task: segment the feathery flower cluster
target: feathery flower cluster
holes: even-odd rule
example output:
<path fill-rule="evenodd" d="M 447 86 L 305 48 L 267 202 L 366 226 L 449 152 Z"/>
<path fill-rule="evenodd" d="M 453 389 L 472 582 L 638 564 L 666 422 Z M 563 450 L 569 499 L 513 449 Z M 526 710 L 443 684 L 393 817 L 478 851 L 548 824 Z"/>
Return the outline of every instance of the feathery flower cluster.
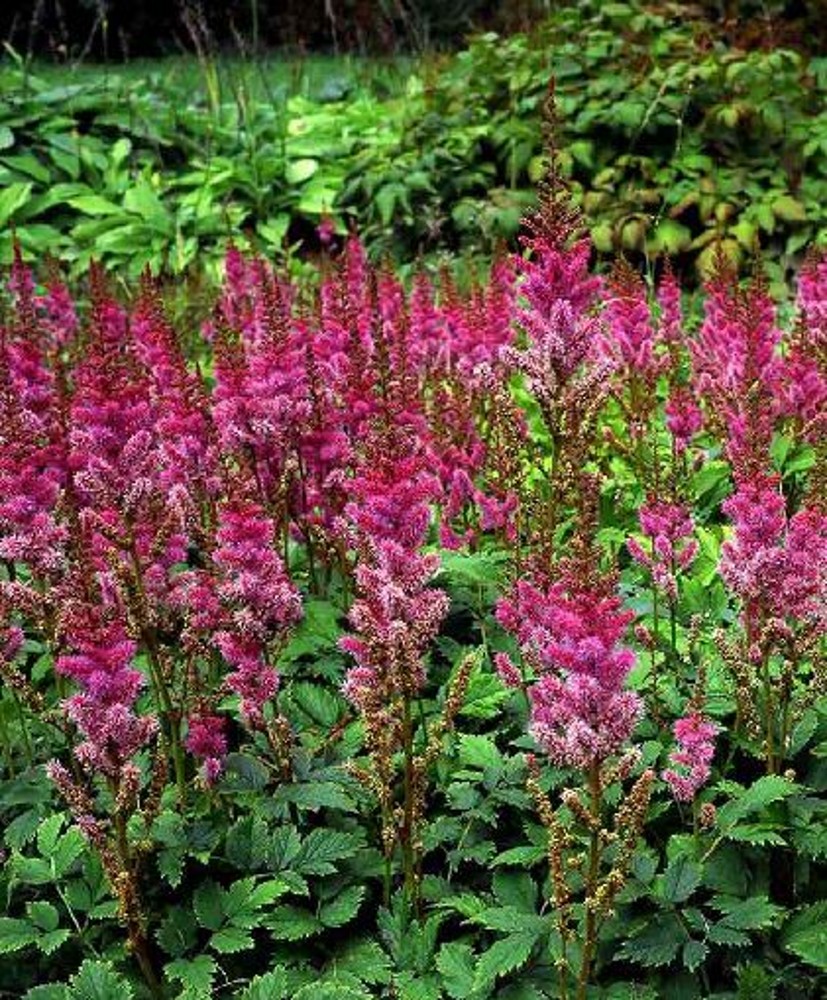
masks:
<path fill-rule="evenodd" d="M 511 595 L 497 603 L 497 620 L 517 638 L 524 659 L 537 676 L 530 689 L 532 734 L 555 764 L 586 769 L 616 754 L 629 738 L 642 712 L 642 702 L 636 694 L 623 688 L 635 661 L 634 652 L 621 644 L 622 637 L 633 616 L 621 609 L 621 601 L 604 587 L 597 591 L 579 586 L 572 578 L 543 587 L 518 579 Z M 499 674 L 506 680 L 516 680 L 520 673 L 501 656 L 498 661 Z"/>
<path fill-rule="evenodd" d="M 662 778 L 670 787 L 676 799 L 682 802 L 691 802 L 699 790 L 708 780 L 711 773 L 711 766 L 715 751 L 715 739 L 718 729 L 716 725 L 708 721 L 698 711 L 676 721 L 674 725 L 674 734 L 679 748 L 670 755 L 670 767 L 663 772 Z"/>
<path fill-rule="evenodd" d="M 697 554 L 698 546 L 693 536 L 694 526 L 691 514 L 684 505 L 655 500 L 650 500 L 639 509 L 639 522 L 643 535 L 650 540 L 651 552 L 646 551 L 638 540 L 632 537 L 627 540 L 627 548 L 634 559 L 650 571 L 655 585 L 665 592 L 671 600 L 677 599 L 677 573 L 689 566 Z"/>

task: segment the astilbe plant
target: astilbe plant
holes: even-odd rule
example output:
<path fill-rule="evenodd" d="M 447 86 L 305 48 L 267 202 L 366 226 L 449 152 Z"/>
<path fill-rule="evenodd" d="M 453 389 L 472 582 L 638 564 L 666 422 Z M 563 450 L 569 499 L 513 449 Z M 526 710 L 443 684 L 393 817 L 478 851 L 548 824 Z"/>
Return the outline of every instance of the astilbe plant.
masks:
<path fill-rule="evenodd" d="M 709 421 L 721 436 L 732 468 L 735 491 L 722 505 L 733 526 L 733 535 L 722 547 L 720 574 L 741 605 L 742 641 L 726 643 L 727 658 L 736 680 L 738 711 L 735 730 L 744 732 L 770 772 L 780 770 L 787 755 L 792 727 L 805 709 L 824 688 L 823 661 L 818 649 L 825 633 L 824 606 L 827 584 L 825 569 L 827 526 L 822 497 L 813 492 L 791 513 L 778 473 L 772 467 L 772 439 L 796 420 L 805 424 L 813 418 L 812 397 L 790 396 L 789 385 L 798 378 L 802 359 L 800 343 L 806 343 L 811 323 L 813 344 L 818 342 L 819 324 L 809 303 L 813 290 L 805 276 L 798 345 L 789 359 L 779 351 L 781 333 L 776 324 L 772 303 L 760 278 L 739 289 L 734 275 L 721 263 L 709 289 L 704 324 L 692 348 L 696 386 L 705 403 Z M 819 481 L 818 468 L 812 480 Z"/>

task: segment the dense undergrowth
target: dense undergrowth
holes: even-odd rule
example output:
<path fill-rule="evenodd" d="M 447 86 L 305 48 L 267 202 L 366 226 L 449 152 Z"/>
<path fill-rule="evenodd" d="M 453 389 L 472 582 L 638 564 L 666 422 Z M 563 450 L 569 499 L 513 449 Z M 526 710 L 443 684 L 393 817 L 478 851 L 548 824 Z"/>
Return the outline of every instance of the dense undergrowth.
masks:
<path fill-rule="evenodd" d="M 231 250 L 210 319 L 199 332 L 171 326 L 153 280 L 116 284 L 95 266 L 78 300 L 49 272 L 38 286 L 19 256 L 11 270 L 0 336 L 0 596 L 2 697 L 0 994 L 29 1000 L 236 997 L 246 1000 L 704 998 L 796 1000 L 821 995 L 827 982 L 827 805 L 825 407 L 827 400 L 827 262 L 814 255 L 800 273 L 794 320 L 780 328 L 762 275 L 740 284 L 723 247 L 714 263 L 699 323 L 682 316 L 680 288 L 668 269 L 652 292 L 626 262 L 603 278 L 589 271 L 592 249 L 553 169 L 540 212 L 528 222 L 525 257 L 497 260 L 486 280 L 468 291 L 419 275 L 407 289 L 388 268 L 373 271 L 355 240 L 321 258 L 318 281 L 294 283 L 262 258 Z"/>
<path fill-rule="evenodd" d="M 687 273 L 691 263 L 708 272 L 716 246 L 741 265 L 759 245 L 769 252 L 777 292 L 808 243 L 825 239 L 827 120 L 824 109 L 827 68 L 824 58 L 785 48 L 748 47 L 724 41 L 719 27 L 688 7 L 627 2 L 562 5 L 531 36 L 479 36 L 457 55 L 423 60 L 404 81 L 391 64 L 332 76 L 326 84 L 301 93 L 301 66 L 293 83 L 257 62 L 225 64 L 203 52 L 197 84 L 189 69 L 141 77 L 133 71 L 104 70 L 97 80 L 84 71 L 64 83 L 8 60 L 1 73 L 4 98 L 0 113 L 0 224 L 14 223 L 25 253 L 37 257 L 48 249 L 82 273 L 94 255 L 136 277 L 146 262 L 177 272 L 220 259 L 227 238 L 244 239 L 267 254 L 300 244 L 303 254 L 319 251 L 317 225 L 330 214 L 341 237 L 355 223 L 374 260 L 389 255 L 402 262 L 443 250 L 489 253 L 500 240 L 513 238 L 541 170 L 540 108 L 550 74 L 556 76 L 567 170 L 601 253 L 653 258 L 671 255 Z"/>

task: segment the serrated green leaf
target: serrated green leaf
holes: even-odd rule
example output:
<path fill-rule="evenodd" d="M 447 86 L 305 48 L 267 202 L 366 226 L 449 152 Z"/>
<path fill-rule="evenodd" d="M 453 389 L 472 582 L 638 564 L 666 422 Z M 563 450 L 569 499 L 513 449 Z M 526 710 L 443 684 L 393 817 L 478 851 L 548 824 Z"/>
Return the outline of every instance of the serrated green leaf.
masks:
<path fill-rule="evenodd" d="M 174 958 L 179 958 L 195 946 L 197 939 L 197 922 L 194 914 L 183 907 L 177 906 L 169 909 L 157 930 L 155 935 L 159 945 L 167 954 Z"/>
<path fill-rule="evenodd" d="M 73 826 L 68 829 L 59 839 L 51 855 L 51 860 L 57 877 L 60 878 L 66 875 L 81 856 L 88 848 L 84 837 L 78 828 Z"/>
<path fill-rule="evenodd" d="M 686 935 L 677 919 L 670 914 L 662 914 L 650 920 L 639 933 L 626 940 L 620 952 L 623 956 L 644 967 L 657 967 L 667 965 L 674 960 L 686 939 Z"/>
<path fill-rule="evenodd" d="M 323 808 L 338 809 L 347 812 L 354 812 L 357 808 L 356 804 L 340 785 L 329 782 L 305 782 L 281 785 L 274 794 L 273 798 L 274 802 L 289 802 L 304 811 L 315 812 Z"/>
<path fill-rule="evenodd" d="M 300 834 L 295 827 L 285 825 L 276 829 L 271 836 L 268 854 L 269 866 L 275 871 L 281 871 L 290 867 L 301 853 L 302 845 Z"/>
<path fill-rule="evenodd" d="M 496 942 L 478 957 L 474 979 L 474 990 L 482 990 L 491 986 L 496 979 L 512 972 L 524 965 L 538 940 L 538 934 L 524 932 L 512 934 Z"/>
<path fill-rule="evenodd" d="M 522 845 L 504 850 L 491 861 L 494 866 L 506 866 L 531 867 L 545 860 L 548 854 L 547 849 L 540 845 Z"/>
<path fill-rule="evenodd" d="M 801 786 L 787 778 L 777 775 L 764 775 L 758 779 L 749 787 L 739 792 L 719 809 L 717 816 L 719 829 L 727 830 L 748 816 L 801 791 Z"/>
<path fill-rule="evenodd" d="M 357 976 L 363 981 L 370 984 L 387 984 L 391 977 L 389 957 L 376 940 L 362 938 L 349 942 L 341 953 L 336 956 L 335 963 L 337 968 Z"/>
<path fill-rule="evenodd" d="M 691 971 L 695 971 L 705 960 L 708 953 L 708 947 L 704 942 L 696 940 L 691 940 L 686 942 L 683 948 L 682 955 L 683 965 Z"/>
<path fill-rule="evenodd" d="M 17 951 L 34 944 L 41 932 L 27 920 L 5 917 L 0 917 L 0 954 L 5 954 Z"/>
<path fill-rule="evenodd" d="M 212 996 L 212 984 L 217 971 L 216 961 L 210 956 L 206 955 L 200 955 L 190 960 L 177 959 L 169 963 L 163 968 L 167 978 L 181 983 L 185 990 L 194 996 L 208 998 Z"/>
<path fill-rule="evenodd" d="M 219 930 L 224 922 L 224 892 L 214 881 L 205 881 L 198 886 L 193 896 L 193 909 L 200 925 L 206 929 L 213 931 Z"/>
<path fill-rule="evenodd" d="M 309 937 L 317 933 L 321 929 L 321 925 L 315 915 L 300 907 L 289 905 L 282 905 L 274 909 L 265 919 L 264 926 L 270 929 L 277 940 L 294 941 Z"/>
<path fill-rule="evenodd" d="M 526 872 L 500 871 L 494 873 L 492 881 L 492 887 L 495 898 L 503 906 L 512 907 L 524 913 L 536 916 L 537 900 L 537 886 L 530 874 Z"/>
<path fill-rule="evenodd" d="M 319 918 L 326 927 L 340 927 L 350 922 L 357 914 L 365 893 L 365 887 L 361 885 L 354 885 L 347 888 L 332 901 L 322 906 L 319 913 Z"/>
<path fill-rule="evenodd" d="M 784 949 L 823 971 L 827 971 L 827 901 L 820 901 L 798 912 L 785 925 L 782 937 L 782 944 Z"/>
<path fill-rule="evenodd" d="M 680 855 L 672 860 L 664 874 L 661 886 L 661 896 L 664 901 L 671 903 L 681 903 L 688 899 L 699 885 L 703 876 L 703 867 L 697 862 L 684 855 Z"/>
<path fill-rule="evenodd" d="M 65 928 L 60 928 L 49 932 L 43 933 L 38 937 L 36 943 L 38 948 L 43 954 L 50 955 L 69 939 L 70 935 L 70 931 Z"/>
<path fill-rule="evenodd" d="M 132 1000 L 133 992 L 127 980 L 115 971 L 111 963 L 88 959 L 81 966 L 78 972 L 70 981 L 71 994 L 72 1000 Z"/>
<path fill-rule="evenodd" d="M 295 861 L 295 869 L 303 875 L 328 875 L 336 871 L 335 862 L 352 857 L 363 843 L 361 836 L 352 833 L 324 828 L 313 829 L 304 840 L 299 854 Z"/>
<path fill-rule="evenodd" d="M 248 985 L 240 995 L 239 1000 L 291 1000 L 293 990 L 284 969 L 279 968 L 264 975 L 255 977 Z"/>
<path fill-rule="evenodd" d="M 453 1000 L 466 1000 L 474 992 L 475 970 L 475 956 L 470 945 L 459 942 L 451 942 L 443 945 L 436 957 L 436 967 L 442 977 L 444 989 Z"/>
<path fill-rule="evenodd" d="M 769 844 L 783 846 L 786 842 L 783 836 L 777 832 L 777 828 L 771 824 L 753 823 L 742 823 L 726 831 L 726 836 L 728 840 L 760 846 Z"/>
<path fill-rule="evenodd" d="M 71 996 L 68 985 L 56 983 L 46 985 L 36 986 L 26 992 L 23 996 L 22 1000 L 71 1000 Z"/>
<path fill-rule="evenodd" d="M 758 930 L 772 926 L 783 912 L 783 908 L 769 901 L 766 897 L 756 896 L 744 900 L 738 899 L 733 899 L 723 896 L 717 896 L 710 902 L 714 908 L 725 914 L 720 923 L 728 927 L 738 930 Z"/>
<path fill-rule="evenodd" d="M 492 739 L 479 735 L 464 734 L 460 737 L 459 750 L 460 763 L 465 767 L 485 771 L 490 770 L 494 772 L 501 771 L 503 766 L 503 756 Z"/>
<path fill-rule="evenodd" d="M 230 954 L 246 950 L 253 947 L 254 943 L 252 935 L 249 930 L 234 926 L 227 926 L 212 934 L 209 943 L 211 948 L 222 954 Z"/>

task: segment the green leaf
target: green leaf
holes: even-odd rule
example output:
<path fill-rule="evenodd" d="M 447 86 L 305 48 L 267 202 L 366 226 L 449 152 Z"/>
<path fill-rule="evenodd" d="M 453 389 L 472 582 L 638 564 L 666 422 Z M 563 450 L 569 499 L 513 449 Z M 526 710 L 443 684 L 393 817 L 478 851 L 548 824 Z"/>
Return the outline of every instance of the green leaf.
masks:
<path fill-rule="evenodd" d="M 526 963 L 539 937 L 533 933 L 522 932 L 513 934 L 496 942 L 486 951 L 478 957 L 474 979 L 474 990 L 481 990 L 491 986 L 496 979 L 516 970 Z"/>
<path fill-rule="evenodd" d="M 266 918 L 265 925 L 273 932 L 273 936 L 278 940 L 293 941 L 309 937 L 315 934 L 321 929 L 321 925 L 315 916 L 303 908 L 291 905 L 284 905 L 275 908 Z"/>
<path fill-rule="evenodd" d="M 695 971 L 705 960 L 708 953 L 708 947 L 703 941 L 691 940 L 684 945 L 682 953 L 682 958 L 684 966 L 691 971 Z"/>
<path fill-rule="evenodd" d="M 26 920 L 4 917 L 0 917 L 0 954 L 5 954 L 17 951 L 34 944 L 41 932 L 34 926 Z"/>
<path fill-rule="evenodd" d="M 290 693 L 291 700 L 310 722 L 326 730 L 332 729 L 340 720 L 347 710 L 347 706 L 343 699 L 322 685 L 300 682 L 292 686 Z"/>
<path fill-rule="evenodd" d="M 827 901 L 820 901 L 795 914 L 784 927 L 782 938 L 782 944 L 785 950 L 823 971 L 827 971 Z"/>
<path fill-rule="evenodd" d="M 353 856 L 363 843 L 361 836 L 351 833 L 324 828 L 318 828 L 311 831 L 303 843 L 301 850 L 295 861 L 295 869 L 304 875 L 327 875 L 336 872 L 335 863 Z"/>
<path fill-rule="evenodd" d="M 98 216 L 123 215 L 123 208 L 98 194 L 85 194 L 71 197 L 66 200 L 69 205 L 85 215 Z"/>
<path fill-rule="evenodd" d="M 51 855 L 55 848 L 64 822 L 65 817 L 63 813 L 57 813 L 47 818 L 40 824 L 37 834 L 37 847 L 40 854 L 47 858 Z"/>
<path fill-rule="evenodd" d="M 240 995 L 238 1000 L 291 1000 L 293 990 L 284 969 L 278 968 L 264 975 L 255 977 Z"/>
<path fill-rule="evenodd" d="M 217 971 L 216 961 L 209 955 L 200 955 L 191 960 L 177 959 L 167 964 L 164 969 L 166 978 L 180 982 L 187 992 L 201 997 L 208 998 L 212 995 L 212 983 Z"/>
<path fill-rule="evenodd" d="M 38 938 L 36 943 L 38 948 L 43 954 L 50 955 L 69 939 L 70 935 L 70 930 L 63 928 L 41 934 Z"/>
<path fill-rule="evenodd" d="M 15 182 L 0 190 L 0 227 L 5 227 L 9 221 L 22 206 L 26 204 L 30 196 L 33 186 L 31 182 Z"/>
<path fill-rule="evenodd" d="M 69 987 L 64 984 L 57 983 L 53 984 L 36 986 L 26 992 L 23 996 L 22 1000 L 71 1000 L 71 995 L 69 991 Z"/>
<path fill-rule="evenodd" d="M 370 984 L 387 984 L 391 977 L 389 957 L 376 940 L 361 938 L 349 942 L 344 949 L 335 959 L 336 966 L 339 970 L 353 974 L 363 981 Z"/>
<path fill-rule="evenodd" d="M 253 947 L 254 943 L 251 931 L 235 926 L 227 926 L 216 932 L 211 936 L 209 944 L 216 951 L 223 954 L 230 954 L 246 950 Z"/>
<path fill-rule="evenodd" d="M 7 125 L 0 125 L 0 150 L 4 150 L 13 147 L 15 139 L 13 131 Z"/>
<path fill-rule="evenodd" d="M 504 865 L 506 866 L 531 867 L 545 860 L 547 856 L 547 849 L 541 845 L 521 845 L 503 851 L 493 859 L 492 864 L 496 866 Z"/>
<path fill-rule="evenodd" d="M 760 930 L 772 926 L 783 912 L 783 908 L 771 902 L 765 897 L 755 896 L 744 900 L 731 898 L 724 896 L 716 896 L 711 902 L 712 907 L 726 914 L 720 922 L 724 926 L 737 930 Z"/>
<path fill-rule="evenodd" d="M 669 913 L 651 918 L 640 932 L 626 940 L 620 951 L 623 956 L 645 967 L 655 967 L 667 965 L 674 960 L 686 937 L 682 927 L 675 917 Z"/>
<path fill-rule="evenodd" d="M 297 185 L 306 181 L 316 173 L 319 167 L 319 161 L 312 158 L 303 158 L 288 162 L 285 169 L 285 178 L 288 184 Z"/>
<path fill-rule="evenodd" d="M 273 802 L 289 802 L 306 811 L 315 812 L 322 808 L 328 808 L 339 809 L 346 812 L 356 812 L 356 803 L 344 790 L 341 786 L 330 782 L 310 782 L 285 784 L 278 787 L 273 796 Z"/>
<path fill-rule="evenodd" d="M 777 775 L 765 775 L 756 780 L 750 787 L 737 792 L 733 799 L 722 806 L 718 811 L 718 824 L 720 829 L 727 831 L 748 816 L 801 791 L 801 786 L 787 778 Z"/>
<path fill-rule="evenodd" d="M 181 906 L 170 907 L 156 932 L 156 939 L 161 948 L 169 955 L 174 958 L 181 957 L 188 951 L 195 947 L 197 940 L 197 922 L 193 913 Z"/>
<path fill-rule="evenodd" d="M 493 875 L 492 886 L 495 897 L 502 906 L 510 906 L 524 913 L 536 915 L 537 897 L 537 887 L 529 872 L 508 872 L 498 871 Z"/>
<path fill-rule="evenodd" d="M 215 931 L 220 929 L 224 921 L 224 892 L 214 881 L 205 881 L 198 886 L 193 897 L 193 909 L 200 925 L 208 930 Z"/>
<path fill-rule="evenodd" d="M 34 901 L 27 904 L 27 914 L 30 920 L 40 929 L 45 932 L 55 931 L 59 924 L 59 912 L 55 906 L 45 901 Z"/>
<path fill-rule="evenodd" d="M 503 757 L 493 740 L 485 736 L 479 735 L 464 734 L 460 737 L 459 752 L 460 763 L 465 767 L 477 769 L 483 771 L 489 770 L 495 772 L 501 771 L 503 766 Z"/>
<path fill-rule="evenodd" d="M 59 839 L 51 856 L 51 860 L 57 877 L 64 877 L 83 853 L 87 851 L 87 845 L 84 837 L 78 828 L 73 826 L 68 829 Z"/>
<path fill-rule="evenodd" d="M 684 855 L 680 855 L 671 861 L 663 877 L 661 885 L 661 896 L 664 901 L 671 903 L 681 903 L 688 899 L 699 885 L 703 875 L 703 869 L 701 865 Z"/>
<path fill-rule="evenodd" d="M 133 992 L 131 987 L 126 979 L 115 971 L 112 965 L 107 962 L 88 959 L 81 966 L 79 971 L 71 980 L 71 992 L 72 1000 L 132 1000 Z"/>
<path fill-rule="evenodd" d="M 459 714 L 464 717 L 482 720 L 488 720 L 496 718 L 500 712 L 503 704 L 510 696 L 510 691 L 505 688 L 501 680 L 492 672 L 484 668 L 482 657 L 478 657 L 472 669 L 463 703 Z"/>
<path fill-rule="evenodd" d="M 326 927 L 340 927 L 350 922 L 357 914 L 365 893 L 365 887 L 361 885 L 354 885 L 347 888 L 336 897 L 333 901 L 322 906 L 319 913 L 320 920 Z"/>
<path fill-rule="evenodd" d="M 785 222 L 803 222 L 807 221 L 807 213 L 804 205 L 790 195 L 782 195 L 774 200 L 770 206 L 775 217 Z"/>
<path fill-rule="evenodd" d="M 437 955 L 435 964 L 442 977 L 445 990 L 453 1000 L 465 1000 L 473 993 L 475 976 L 475 956 L 470 945 L 459 942 L 451 942 L 443 945 Z"/>

